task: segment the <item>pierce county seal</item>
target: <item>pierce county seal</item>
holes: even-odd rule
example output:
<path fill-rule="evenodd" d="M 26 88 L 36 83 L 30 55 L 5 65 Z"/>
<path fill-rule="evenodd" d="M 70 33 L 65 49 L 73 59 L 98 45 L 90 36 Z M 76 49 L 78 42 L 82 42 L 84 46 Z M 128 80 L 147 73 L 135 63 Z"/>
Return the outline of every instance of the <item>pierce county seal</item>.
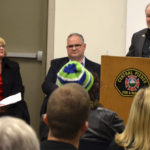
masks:
<path fill-rule="evenodd" d="M 140 88 L 149 86 L 150 84 L 150 82 L 147 76 L 141 71 L 137 69 L 133 68 L 129 68 L 125 70 L 124 70 L 121 72 L 119 74 L 116 78 L 115 81 L 115 87 L 122 97 L 123 96 L 134 96 Z"/>

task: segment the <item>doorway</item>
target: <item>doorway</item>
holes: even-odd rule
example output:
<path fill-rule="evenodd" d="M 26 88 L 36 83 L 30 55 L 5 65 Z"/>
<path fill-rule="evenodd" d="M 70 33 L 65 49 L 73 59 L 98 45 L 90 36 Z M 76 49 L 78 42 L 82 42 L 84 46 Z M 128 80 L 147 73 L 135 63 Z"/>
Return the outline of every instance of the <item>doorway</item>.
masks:
<path fill-rule="evenodd" d="M 47 39 L 47 24 L 48 4 L 48 0 L 27 0 L 23 1 L 17 0 L 9 1 L 11 0 L 5 0 L 1 1 L 0 10 L 0 21 L 1 19 L 0 27 L 0 36 L 6 40 L 6 50 L 8 54 L 18 54 L 23 56 L 19 57 L 10 55 L 10 59 L 17 61 L 19 64 L 22 77 L 23 83 L 25 87 L 25 100 L 27 103 L 30 115 L 31 121 L 31 126 L 36 130 L 37 134 L 39 130 L 40 114 L 40 110 L 41 106 L 44 96 L 41 89 L 41 85 L 44 79 L 46 70 L 46 59 Z M 42 59 L 38 62 L 36 57 L 24 57 L 25 53 L 30 55 L 39 53 L 37 52 L 42 50 L 43 54 Z"/>

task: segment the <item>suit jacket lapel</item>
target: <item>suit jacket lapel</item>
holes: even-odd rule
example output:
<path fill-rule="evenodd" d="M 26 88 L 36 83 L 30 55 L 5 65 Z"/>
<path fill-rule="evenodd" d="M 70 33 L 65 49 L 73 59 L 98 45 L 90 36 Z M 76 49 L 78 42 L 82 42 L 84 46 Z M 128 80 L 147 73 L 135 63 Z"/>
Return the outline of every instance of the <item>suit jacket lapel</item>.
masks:
<path fill-rule="evenodd" d="M 90 71 L 91 71 L 92 65 L 91 61 L 89 60 L 85 57 L 85 68 L 89 70 Z"/>
<path fill-rule="evenodd" d="M 88 61 L 88 60 L 85 56 L 85 68 L 89 69 L 88 68 L 88 64 L 89 66 Z"/>

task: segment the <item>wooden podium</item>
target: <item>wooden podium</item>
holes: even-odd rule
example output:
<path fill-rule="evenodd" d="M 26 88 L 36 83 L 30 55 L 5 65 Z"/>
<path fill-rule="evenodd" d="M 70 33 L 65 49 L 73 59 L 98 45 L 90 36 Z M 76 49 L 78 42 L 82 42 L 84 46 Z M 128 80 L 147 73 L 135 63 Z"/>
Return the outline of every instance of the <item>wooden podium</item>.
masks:
<path fill-rule="evenodd" d="M 101 71 L 100 92 L 100 101 L 103 106 L 107 108 L 116 112 L 124 121 L 124 123 L 126 123 L 130 109 L 131 104 L 134 96 L 140 88 L 145 87 L 150 85 L 150 80 L 149 82 L 150 76 L 150 58 L 130 57 L 107 56 L 106 56 L 102 56 L 101 59 Z"/>

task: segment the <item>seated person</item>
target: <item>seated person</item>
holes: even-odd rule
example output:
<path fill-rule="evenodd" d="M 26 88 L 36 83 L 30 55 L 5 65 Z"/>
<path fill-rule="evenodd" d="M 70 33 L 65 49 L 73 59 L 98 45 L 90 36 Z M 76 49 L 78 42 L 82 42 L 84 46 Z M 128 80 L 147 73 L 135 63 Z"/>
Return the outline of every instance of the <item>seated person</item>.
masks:
<path fill-rule="evenodd" d="M 0 117 L 0 150 L 38 150 L 40 149 L 39 142 L 34 130 L 26 123 L 22 120 L 17 118 L 6 116 L 4 117 Z"/>
<path fill-rule="evenodd" d="M 47 100 L 52 91 L 56 88 L 56 84 L 57 74 L 62 67 L 67 63 L 70 61 L 77 61 L 83 65 L 86 68 L 90 71 L 93 72 L 97 73 L 100 79 L 100 64 L 99 64 L 88 59 L 85 55 L 86 47 L 87 45 L 84 39 L 83 35 L 82 35 L 78 33 L 73 33 L 69 35 L 68 36 L 66 42 L 67 57 L 53 59 L 51 62 L 51 64 L 48 72 L 42 85 L 42 90 L 46 96 L 44 100 L 41 108 L 40 115 L 42 115 L 46 112 Z M 97 96 L 99 96 L 98 94 Z"/>
<path fill-rule="evenodd" d="M 78 148 L 80 138 L 83 134 L 87 128 L 88 124 L 87 120 L 89 111 L 89 103 L 90 99 L 88 94 L 86 90 L 78 84 L 74 83 L 70 83 L 56 89 L 49 98 L 48 103 L 46 115 L 45 114 L 44 119 L 47 124 L 49 128 L 48 140 L 45 141 L 41 143 L 41 150 L 77 150 Z"/>
<path fill-rule="evenodd" d="M 122 133 L 119 134 L 119 133 L 116 134 L 115 139 L 111 144 L 108 149 L 109 150 L 127 150 L 125 149 L 132 150 L 149 150 L 150 148 L 150 143 L 149 145 L 150 138 L 149 129 L 150 131 L 149 125 L 150 127 L 150 87 L 146 88 L 143 88 L 138 91 L 133 100 L 130 111 L 129 115 L 125 129 Z"/>
<path fill-rule="evenodd" d="M 41 107 L 40 114 L 41 118 L 45 112 L 46 114 L 46 110 L 48 98 L 51 94 L 57 87 L 56 82 L 57 78 L 57 74 L 62 67 L 67 63 L 70 61 L 76 61 L 80 63 L 86 68 L 90 71 L 95 73 L 98 74 L 99 79 L 100 77 L 100 64 L 99 64 L 88 59 L 85 55 L 86 47 L 87 45 L 84 39 L 83 35 L 82 35 L 78 33 L 70 33 L 72 34 L 68 35 L 66 42 L 67 57 L 57 58 L 52 60 L 48 72 L 42 85 L 42 90 L 46 96 L 45 97 Z M 40 130 L 39 132 L 41 141 L 45 140 L 46 136 L 47 130 L 42 130 L 45 128 L 45 124 L 41 121 L 40 126 Z M 99 97 L 99 91 L 97 94 L 97 97 Z"/>
<path fill-rule="evenodd" d="M 3 116 L 11 116 L 23 119 L 24 120 L 28 123 L 30 123 L 30 118 L 27 106 L 25 101 L 24 100 L 24 87 L 22 83 L 22 80 L 20 72 L 19 64 L 16 62 L 11 60 L 6 57 L 6 51 L 5 49 L 6 43 L 4 39 L 0 37 L 0 100 L 1 100 L 9 96 L 16 94 L 20 92 L 22 96 L 22 100 L 16 103 L 2 107 L 0 107 L 0 117 Z"/>

